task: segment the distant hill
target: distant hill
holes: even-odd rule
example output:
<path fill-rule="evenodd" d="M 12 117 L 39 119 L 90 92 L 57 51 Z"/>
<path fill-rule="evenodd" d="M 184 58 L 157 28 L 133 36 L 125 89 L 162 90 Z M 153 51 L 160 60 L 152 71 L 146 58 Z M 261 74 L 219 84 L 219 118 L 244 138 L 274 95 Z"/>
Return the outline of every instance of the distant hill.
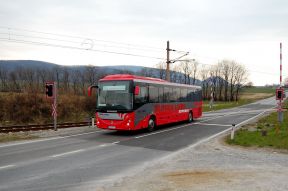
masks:
<path fill-rule="evenodd" d="M 52 63 L 42 61 L 28 60 L 0 60 L 0 66 L 4 68 L 9 70 L 13 70 L 20 67 L 23 68 L 51 69 L 55 68 L 56 67 L 61 67 L 74 69 L 76 68 L 80 70 L 86 69 L 84 68 L 87 66 L 83 65 L 60 65 Z M 141 71 L 141 70 L 146 67 L 138 66 L 132 66 L 124 65 L 121 65 L 117 66 L 94 66 L 98 69 L 102 71 L 110 72 L 123 71 L 129 71 L 134 72 L 136 73 Z"/>
<path fill-rule="evenodd" d="M 58 67 L 65 68 L 69 70 L 73 70 L 78 69 L 76 70 L 84 71 L 87 66 L 83 65 L 78 65 L 74 66 L 70 65 L 60 65 L 52 63 L 42 61 L 28 60 L 0 60 L 0 68 L 3 68 L 9 71 L 12 71 L 18 68 L 29 68 L 45 70 L 52 70 Z M 140 66 L 122 65 L 118 65 L 116 66 L 94 66 L 96 67 L 96 71 L 102 74 L 107 74 L 128 73 L 132 73 L 136 75 L 144 75 L 148 73 L 153 77 L 160 78 L 159 73 L 159 69 L 155 68 L 146 67 Z M 196 85 L 201 85 L 201 81 L 196 79 Z M 185 76 L 181 73 L 177 72 L 177 75 L 184 77 Z"/>

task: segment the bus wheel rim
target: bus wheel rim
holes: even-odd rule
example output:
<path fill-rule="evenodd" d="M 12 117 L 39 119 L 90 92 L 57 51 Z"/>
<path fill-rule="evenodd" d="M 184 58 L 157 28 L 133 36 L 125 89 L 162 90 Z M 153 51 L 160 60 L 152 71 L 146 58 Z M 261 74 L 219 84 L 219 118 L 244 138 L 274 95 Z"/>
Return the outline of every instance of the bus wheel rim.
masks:
<path fill-rule="evenodd" d="M 193 119 L 191 111 L 189 114 L 189 121 L 192 121 Z"/>
<path fill-rule="evenodd" d="M 154 126 L 154 121 L 155 120 L 151 119 L 149 121 L 149 127 L 153 128 Z"/>

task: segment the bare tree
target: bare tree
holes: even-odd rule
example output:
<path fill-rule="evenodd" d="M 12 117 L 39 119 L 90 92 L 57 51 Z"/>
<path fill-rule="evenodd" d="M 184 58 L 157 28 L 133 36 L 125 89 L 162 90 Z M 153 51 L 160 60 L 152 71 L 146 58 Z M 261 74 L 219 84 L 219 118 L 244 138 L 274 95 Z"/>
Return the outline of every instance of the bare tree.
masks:
<path fill-rule="evenodd" d="M 156 64 L 156 68 L 158 69 L 159 75 L 160 80 L 161 79 L 165 79 L 166 75 L 166 63 L 164 62 L 160 62 Z"/>
<path fill-rule="evenodd" d="M 65 92 L 68 92 L 69 90 L 70 85 L 69 87 L 70 79 L 70 72 L 68 68 L 67 67 L 63 67 L 62 70 L 63 74 L 62 76 L 63 88 Z"/>
<path fill-rule="evenodd" d="M 95 66 L 91 65 L 87 66 L 86 65 L 85 70 L 86 82 L 90 85 L 91 85 L 97 82 L 97 76 L 98 76 L 97 72 L 97 68 Z"/>
<path fill-rule="evenodd" d="M 226 60 L 224 60 L 220 62 L 221 66 L 221 76 L 224 80 L 224 100 L 227 101 L 228 101 L 228 89 L 229 81 L 228 83 L 229 78 L 230 66 L 230 61 Z"/>
<path fill-rule="evenodd" d="M 198 71 L 198 67 L 199 63 L 196 61 L 192 61 L 191 66 L 192 66 L 191 70 L 193 79 L 192 84 L 195 85 L 197 73 Z"/>
<path fill-rule="evenodd" d="M 179 66 L 180 70 L 180 72 L 182 72 L 184 76 L 184 84 L 190 84 L 191 67 L 190 64 L 191 64 L 190 61 L 186 60 L 188 61 L 184 61 L 180 62 Z"/>
<path fill-rule="evenodd" d="M 10 91 L 17 92 L 19 92 L 21 90 L 20 85 L 19 83 L 20 79 L 18 79 L 17 71 L 11 71 L 9 74 L 10 87 Z"/>
<path fill-rule="evenodd" d="M 237 102 L 239 98 L 239 93 L 240 89 L 244 86 L 248 78 L 248 73 L 245 67 L 244 66 L 239 64 L 237 67 L 235 77 L 236 87 L 236 91 L 235 98 Z"/>
<path fill-rule="evenodd" d="M 2 91 L 8 91 L 8 70 L 2 66 L 0 64 L 0 77 L 1 81 Z"/>
<path fill-rule="evenodd" d="M 233 101 L 234 99 L 235 86 L 236 80 L 236 76 L 238 65 L 235 61 L 231 61 L 230 64 L 229 79 L 230 77 L 229 81 L 230 85 L 230 101 Z"/>
<path fill-rule="evenodd" d="M 71 77 L 73 89 L 74 94 L 79 94 L 79 89 L 78 85 L 80 84 L 81 75 L 82 75 L 80 70 L 79 70 L 75 68 L 75 69 L 72 70 Z"/>
<path fill-rule="evenodd" d="M 200 75 L 202 83 L 202 86 L 203 98 L 206 99 L 208 98 L 208 94 L 209 82 L 207 79 L 208 77 L 208 73 L 209 69 L 203 65 L 200 71 Z"/>

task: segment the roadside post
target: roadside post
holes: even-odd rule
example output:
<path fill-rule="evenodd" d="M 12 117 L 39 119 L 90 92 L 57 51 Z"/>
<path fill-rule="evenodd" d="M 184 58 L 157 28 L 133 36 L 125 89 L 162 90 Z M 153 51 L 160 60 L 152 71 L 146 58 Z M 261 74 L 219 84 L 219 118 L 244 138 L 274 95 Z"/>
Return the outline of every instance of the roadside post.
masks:
<path fill-rule="evenodd" d="M 95 128 L 94 119 L 96 118 L 92 117 L 91 120 L 92 128 Z"/>
<path fill-rule="evenodd" d="M 235 124 L 232 124 L 231 133 L 231 140 L 234 140 L 235 128 Z"/>

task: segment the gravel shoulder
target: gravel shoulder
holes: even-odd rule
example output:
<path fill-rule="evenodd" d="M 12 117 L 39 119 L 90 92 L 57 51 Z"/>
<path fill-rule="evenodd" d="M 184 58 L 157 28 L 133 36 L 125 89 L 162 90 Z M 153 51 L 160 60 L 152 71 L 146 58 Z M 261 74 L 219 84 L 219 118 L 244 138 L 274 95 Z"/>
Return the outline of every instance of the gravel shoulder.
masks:
<path fill-rule="evenodd" d="M 199 145 L 195 147 L 187 148 L 160 161 L 133 176 L 124 178 L 121 182 L 115 183 L 112 187 L 100 188 L 97 190 L 114 191 L 124 191 L 128 190 L 147 191 L 180 191 L 197 190 L 201 191 L 206 190 L 246 190 L 280 190 L 288 190 L 288 184 L 287 180 L 288 174 L 288 155 L 275 150 L 251 148 L 248 149 L 240 147 L 229 146 L 223 143 L 223 136 L 221 136 Z"/>
<path fill-rule="evenodd" d="M 0 133 L 0 145 L 7 144 L 14 144 L 19 142 L 23 143 L 28 141 L 28 142 L 32 140 L 39 139 L 52 138 L 65 136 L 69 136 L 73 135 L 86 133 L 98 131 L 100 129 L 89 127 L 90 126 L 86 126 L 82 127 L 78 127 L 68 128 L 58 129 L 57 131 L 51 130 L 32 131 L 22 132 L 12 132 L 7 134 L 5 133 Z M 2 142 L 1 143 L 1 138 L 5 138 L 7 139 Z"/>

